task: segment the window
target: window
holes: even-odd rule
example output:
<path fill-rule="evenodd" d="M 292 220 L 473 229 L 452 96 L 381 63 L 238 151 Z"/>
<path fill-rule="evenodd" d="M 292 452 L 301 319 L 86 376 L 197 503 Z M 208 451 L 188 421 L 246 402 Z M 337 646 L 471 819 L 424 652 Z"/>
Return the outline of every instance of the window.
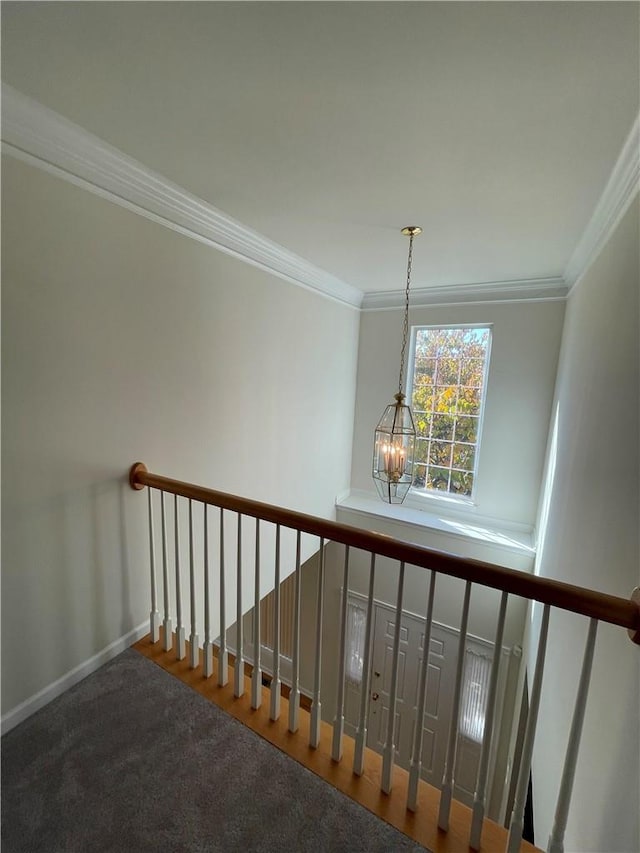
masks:
<path fill-rule="evenodd" d="M 363 675 L 366 627 L 366 608 L 349 599 L 347 612 L 346 651 L 346 677 L 348 682 L 357 687 L 361 684 Z"/>
<path fill-rule="evenodd" d="M 465 658 L 465 666 L 463 682 L 462 705 L 459 726 L 459 730 L 462 735 L 478 743 L 483 742 L 491 663 L 491 658 L 467 648 Z"/>
<path fill-rule="evenodd" d="M 410 383 L 409 392 L 416 430 L 416 443 L 413 471 L 413 488 L 425 491 L 437 491 L 471 498 L 477 470 L 478 449 L 481 426 L 491 334 L 489 327 L 468 327 L 418 328 L 413 329 L 412 352 L 412 364 L 409 371 Z"/>

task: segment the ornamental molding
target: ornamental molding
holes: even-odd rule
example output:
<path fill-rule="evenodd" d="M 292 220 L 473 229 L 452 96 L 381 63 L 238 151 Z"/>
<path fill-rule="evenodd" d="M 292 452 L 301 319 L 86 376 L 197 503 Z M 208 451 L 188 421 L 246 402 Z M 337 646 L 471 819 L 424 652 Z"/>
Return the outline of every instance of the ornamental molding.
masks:
<path fill-rule="evenodd" d="M 640 113 L 636 118 L 606 185 L 588 224 L 569 261 L 565 270 L 564 277 L 569 293 L 590 266 L 609 239 L 640 189 Z"/>
<path fill-rule="evenodd" d="M 515 302 L 557 301 L 566 299 L 568 289 L 562 277 L 549 278 L 447 285 L 438 287 L 412 289 L 410 296 L 410 307 L 441 306 L 482 303 L 491 304 Z M 381 292 L 364 294 L 362 309 L 368 311 L 396 309 L 404 306 L 404 293 L 400 291 Z"/>
<path fill-rule="evenodd" d="M 4 152 L 75 184 L 184 235 L 205 243 L 297 285 L 353 307 L 360 308 L 363 292 L 315 266 L 155 172 L 89 132 L 8 85 L 2 84 L 2 147 Z"/>
<path fill-rule="evenodd" d="M 3 82 L 2 87 L 2 151 L 83 188 L 179 233 L 202 242 L 289 282 L 348 306 L 370 311 L 399 308 L 404 304 L 404 294 L 401 290 L 366 293 L 319 268 L 177 185 L 79 126 Z M 565 299 L 607 242 L 640 188 L 640 119 L 638 115 L 593 214 L 561 277 L 457 284 L 411 289 L 411 303 L 413 307 L 487 303 L 547 301 Z"/>

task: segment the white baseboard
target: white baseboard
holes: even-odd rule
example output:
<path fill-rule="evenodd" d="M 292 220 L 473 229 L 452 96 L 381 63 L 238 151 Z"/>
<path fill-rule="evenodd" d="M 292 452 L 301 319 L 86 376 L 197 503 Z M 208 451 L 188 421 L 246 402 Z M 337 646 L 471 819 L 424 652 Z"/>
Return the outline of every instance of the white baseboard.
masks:
<path fill-rule="evenodd" d="M 0 721 L 0 734 L 5 734 L 47 704 L 139 640 L 149 632 L 149 619 L 143 623 L 115 641 L 89 659 L 80 664 L 54 682 L 44 688 L 3 715 Z"/>

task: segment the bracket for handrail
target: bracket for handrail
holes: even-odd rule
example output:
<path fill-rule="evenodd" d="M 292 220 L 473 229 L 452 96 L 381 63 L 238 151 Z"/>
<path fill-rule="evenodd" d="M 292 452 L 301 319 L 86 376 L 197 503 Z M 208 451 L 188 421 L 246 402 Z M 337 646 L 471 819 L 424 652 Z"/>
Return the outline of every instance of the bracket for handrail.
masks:
<path fill-rule="evenodd" d="M 640 587 L 635 587 L 631 594 L 630 599 L 637 606 L 639 618 L 638 624 L 633 628 L 628 628 L 628 634 L 633 643 L 640 645 Z"/>
<path fill-rule="evenodd" d="M 148 471 L 147 467 L 141 462 L 137 462 L 132 465 L 129 472 L 129 483 L 132 489 L 137 490 L 141 490 L 145 488 L 145 485 L 137 480 L 137 475 L 140 473 L 147 473 Z"/>

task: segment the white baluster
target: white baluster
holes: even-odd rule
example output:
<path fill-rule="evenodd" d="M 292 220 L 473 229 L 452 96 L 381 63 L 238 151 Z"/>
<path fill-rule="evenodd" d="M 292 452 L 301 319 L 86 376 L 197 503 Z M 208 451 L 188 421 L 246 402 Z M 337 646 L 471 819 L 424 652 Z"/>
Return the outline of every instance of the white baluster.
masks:
<path fill-rule="evenodd" d="M 324 585 L 324 539 L 320 538 L 318 581 L 317 589 L 316 612 L 315 662 L 313 699 L 312 703 L 309 741 L 311 748 L 318 748 L 320 741 L 321 717 L 321 677 L 322 655 L 322 632 Z"/>
<path fill-rule="evenodd" d="M 194 552 L 193 517 L 192 500 L 189 498 L 189 546 L 190 568 L 190 605 L 191 629 L 189 643 L 190 641 L 190 668 L 196 668 L 199 664 L 199 641 L 196 623 L 197 616 L 196 605 L 195 575 Z"/>
<path fill-rule="evenodd" d="M 502 650 L 502 645 L 508 598 L 508 593 L 502 592 L 499 614 L 494 646 L 494 654 L 490 677 L 482 739 L 481 754 L 475 790 L 469 846 L 476 851 L 480 849 L 482 831 L 485 812 L 486 786 L 491 748 L 497 696 L 498 677 Z"/>
<path fill-rule="evenodd" d="M 471 588 L 471 582 L 466 582 L 460 632 L 455 685 L 450 724 L 447 753 L 440 802 L 438 822 L 438 827 L 444 831 L 448 831 L 450 810 L 454 780 L 453 779 L 454 774 L 462 682 L 464 667 L 466 638 Z"/>
<path fill-rule="evenodd" d="M 163 571 L 163 586 L 164 608 L 163 633 L 163 649 L 168 652 L 172 647 L 172 623 L 169 610 L 170 605 L 169 600 L 169 582 L 168 559 L 165 504 L 163 491 L 160 492 L 161 502 L 161 521 L 162 543 Z"/>
<path fill-rule="evenodd" d="M 550 605 L 544 605 L 534 676 L 530 698 L 530 705 L 522 751 L 520 767 L 506 849 L 507 853 L 519 853 L 521 845 L 526 798 L 531 769 L 531 765 L 544 668 L 548 631 Z"/>
<path fill-rule="evenodd" d="M 150 575 L 151 597 L 150 624 L 150 632 L 151 642 L 155 643 L 159 641 L 159 634 L 160 620 L 157 605 L 156 569 L 155 560 L 155 542 L 154 523 L 152 503 L 152 489 L 148 487 L 148 506 L 149 528 L 150 558 Z"/>
<path fill-rule="evenodd" d="M 220 508 L 220 589 L 220 640 L 218 660 L 218 686 L 225 686 L 228 681 L 228 654 L 226 642 L 226 617 L 225 584 L 225 564 L 224 533 L 224 510 Z"/>
<path fill-rule="evenodd" d="M 349 546 L 345 545 L 345 555 L 341 609 L 341 624 L 339 661 L 336 716 L 334 722 L 333 732 L 332 759 L 339 762 L 342 757 L 342 741 L 344 729 L 344 706 L 345 672 L 346 638 L 348 592 L 349 566 Z"/>
<path fill-rule="evenodd" d="M 203 669 L 205 678 L 211 677 L 213 673 L 213 645 L 211 641 L 210 599 L 209 549 L 207 504 L 205 502 L 204 507 L 204 612 L 205 633 L 203 652 Z"/>
<path fill-rule="evenodd" d="M 292 676 L 292 683 L 289 698 L 289 731 L 294 733 L 298 730 L 299 722 L 300 691 L 299 686 L 300 636 L 300 608 L 301 542 L 301 532 L 297 530 L 296 551 L 295 586 L 293 641 Z"/>
<path fill-rule="evenodd" d="M 595 643 L 598 623 L 597 619 L 592 618 L 590 622 L 572 722 L 570 732 L 553 827 L 548 844 L 547 853 L 564 853 L 564 840 L 580 742 L 584 718 L 594 653 Z"/>
<path fill-rule="evenodd" d="M 244 654 L 243 650 L 244 640 L 243 622 L 242 599 L 242 554 L 241 543 L 242 527 L 241 523 L 242 519 L 242 515 L 238 512 L 237 529 L 237 597 L 236 620 L 236 653 L 234 669 L 234 696 L 237 697 L 244 695 Z"/>
<path fill-rule="evenodd" d="M 182 599 L 181 592 L 180 559 L 179 524 L 178 513 L 178 496 L 174 495 L 174 531 L 175 553 L 175 570 L 176 592 L 176 660 L 183 660 L 186 656 L 185 629 L 182 620 Z"/>
<path fill-rule="evenodd" d="M 424 639 L 423 644 L 423 657 L 420 674 L 417 712 L 414 731 L 413 746 L 408 788 L 407 805 L 408 809 L 415 812 L 417 808 L 418 789 L 422 768 L 422 754 L 424 727 L 424 718 L 428 677 L 428 672 L 436 576 L 434 571 L 431 570 L 427 604 Z"/>
<path fill-rule="evenodd" d="M 256 517 L 255 544 L 255 584 L 253 618 L 253 632 L 254 662 L 252 674 L 252 694 L 251 707 L 256 710 L 261 706 L 262 696 L 261 646 L 260 582 L 260 520 Z"/>
<path fill-rule="evenodd" d="M 273 670 L 270 688 L 270 719 L 274 721 L 279 719 L 280 713 L 281 679 L 280 681 L 280 525 L 276 525 L 275 558 L 274 615 L 274 636 L 273 659 Z"/>
<path fill-rule="evenodd" d="M 402 604 L 405 568 L 405 563 L 401 561 L 400 565 L 395 621 L 393 653 L 386 741 L 383 752 L 383 759 L 381 783 L 382 792 L 389 794 L 392 788 L 392 778 L 395 756 L 395 723 L 397 699 L 397 688 L 402 612 Z"/>
<path fill-rule="evenodd" d="M 364 751 L 367 739 L 367 730 L 369 707 L 370 677 L 373 625 L 373 611 L 376 555 L 372 552 L 371 557 L 367 609 L 364 654 L 360 698 L 360 704 L 358 724 L 355 741 L 353 773 L 359 776 L 363 774 L 364 767 Z"/>

